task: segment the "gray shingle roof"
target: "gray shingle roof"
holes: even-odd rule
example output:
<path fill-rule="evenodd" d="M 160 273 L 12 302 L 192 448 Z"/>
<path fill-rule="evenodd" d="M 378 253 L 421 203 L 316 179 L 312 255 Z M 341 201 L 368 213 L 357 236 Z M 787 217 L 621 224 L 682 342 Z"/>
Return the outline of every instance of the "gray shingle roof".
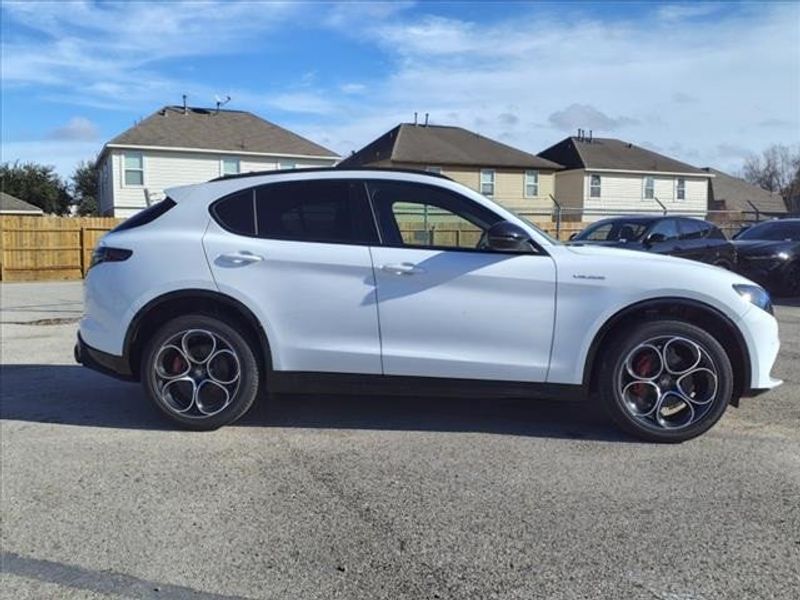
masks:
<path fill-rule="evenodd" d="M 243 111 L 188 108 L 186 114 L 180 106 L 167 106 L 149 116 L 136 125 L 109 141 L 107 145 L 150 146 L 277 154 L 315 156 L 337 158 L 337 153 L 248 112 Z"/>
<path fill-rule="evenodd" d="M 39 215 L 43 214 L 43 210 L 38 207 L 4 192 L 0 192 L 0 213 L 13 214 L 26 214 Z"/>
<path fill-rule="evenodd" d="M 456 166 L 526 168 L 547 169 L 561 169 L 560 165 L 459 127 L 427 125 L 400 124 L 343 161 L 342 166 L 365 166 L 387 160 L 398 163 L 408 163 L 429 166 L 451 165 Z"/>
<path fill-rule="evenodd" d="M 754 211 L 749 202 L 756 206 L 759 211 L 770 213 L 783 213 L 787 212 L 786 206 L 781 196 L 749 183 L 742 179 L 735 177 L 713 168 L 707 167 L 703 170 L 716 176 L 710 180 L 710 190 L 709 199 L 717 202 L 724 201 L 724 210 Z"/>
<path fill-rule="evenodd" d="M 708 175 L 704 170 L 627 142 L 612 138 L 594 138 L 590 140 L 574 137 L 570 137 L 539 153 L 539 156 L 558 162 L 568 169 L 582 168 L 587 169 L 610 169 L 626 171 L 664 172 Z"/>

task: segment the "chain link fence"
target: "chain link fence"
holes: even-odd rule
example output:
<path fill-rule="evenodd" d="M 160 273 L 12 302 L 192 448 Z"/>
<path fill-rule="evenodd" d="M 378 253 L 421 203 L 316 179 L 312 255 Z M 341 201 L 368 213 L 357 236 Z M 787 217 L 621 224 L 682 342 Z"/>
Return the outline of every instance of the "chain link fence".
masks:
<path fill-rule="evenodd" d="M 678 216 L 698 218 L 714 223 L 730 239 L 743 228 L 765 220 L 798 215 L 771 213 L 760 211 L 708 210 L 700 211 L 663 209 L 659 211 L 647 210 L 609 210 L 573 208 L 555 206 L 550 210 L 514 211 L 518 215 L 533 223 L 553 237 L 563 241 L 580 232 L 587 226 L 601 219 L 626 216 Z M 468 247 L 475 247 L 482 233 L 478 227 L 453 214 L 434 207 L 425 206 L 417 209 L 403 209 L 395 212 L 404 240 L 411 244 Z"/>

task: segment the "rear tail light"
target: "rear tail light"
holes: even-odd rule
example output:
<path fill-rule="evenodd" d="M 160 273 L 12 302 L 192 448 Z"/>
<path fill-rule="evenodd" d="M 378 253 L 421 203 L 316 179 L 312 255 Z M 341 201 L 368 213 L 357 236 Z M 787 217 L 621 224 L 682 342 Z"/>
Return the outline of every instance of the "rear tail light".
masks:
<path fill-rule="evenodd" d="M 121 262 L 127 260 L 133 253 L 130 249 L 125 249 L 102 246 L 98 246 L 93 252 L 90 265 L 90 269 L 99 264 L 107 262 Z"/>

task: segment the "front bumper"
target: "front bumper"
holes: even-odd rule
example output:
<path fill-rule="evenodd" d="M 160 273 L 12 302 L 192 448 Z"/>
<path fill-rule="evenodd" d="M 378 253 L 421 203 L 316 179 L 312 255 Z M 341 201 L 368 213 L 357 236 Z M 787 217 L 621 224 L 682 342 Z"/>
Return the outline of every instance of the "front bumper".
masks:
<path fill-rule="evenodd" d="M 742 395 L 746 397 L 754 396 L 774 388 L 782 384 L 782 381 L 771 376 L 771 371 L 776 361 L 780 347 L 779 333 L 777 320 L 771 315 L 757 307 L 753 306 L 741 317 L 740 330 L 745 339 L 750 359 L 751 372 L 750 377 L 750 384 Z"/>
<path fill-rule="evenodd" d="M 86 344 L 78 333 L 76 345 L 74 347 L 74 356 L 77 363 L 96 371 L 126 381 L 136 381 L 137 379 L 131 368 L 128 360 L 122 356 L 118 356 L 100 351 Z"/>
<path fill-rule="evenodd" d="M 776 258 L 772 259 L 750 259 L 746 257 L 740 256 L 737 263 L 737 271 L 742 275 L 761 285 L 771 292 L 779 291 L 786 281 L 786 261 L 782 261 Z"/>

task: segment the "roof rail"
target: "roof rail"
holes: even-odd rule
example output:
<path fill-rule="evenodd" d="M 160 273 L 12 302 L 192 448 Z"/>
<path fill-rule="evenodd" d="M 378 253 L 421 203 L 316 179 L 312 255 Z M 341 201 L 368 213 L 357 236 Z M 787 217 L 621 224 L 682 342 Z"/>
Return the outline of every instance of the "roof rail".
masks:
<path fill-rule="evenodd" d="M 433 177 L 448 180 L 452 179 L 440 173 L 436 173 L 420 169 L 381 167 L 340 167 L 307 167 L 259 171 L 225 175 L 209 180 L 209 182 L 213 182 L 254 177 L 259 177 L 269 175 L 278 175 L 295 173 L 318 172 L 345 172 L 352 171 L 395 172 L 408 173 Z"/>

